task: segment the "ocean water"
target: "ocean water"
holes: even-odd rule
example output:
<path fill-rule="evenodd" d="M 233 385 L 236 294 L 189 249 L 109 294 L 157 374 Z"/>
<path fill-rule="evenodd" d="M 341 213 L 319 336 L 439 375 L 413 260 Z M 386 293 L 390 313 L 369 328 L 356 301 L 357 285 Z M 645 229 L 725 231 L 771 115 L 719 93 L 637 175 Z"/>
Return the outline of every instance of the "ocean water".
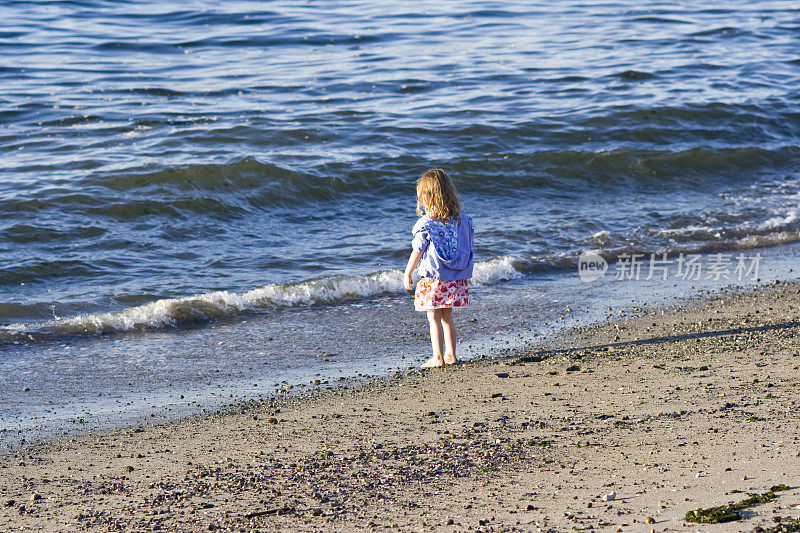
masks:
<path fill-rule="evenodd" d="M 766 273 L 788 276 L 800 234 L 800 9 L 795 1 L 729 2 L 713 7 L 701 2 L 403 2 L 11 1 L 0 4 L 0 345 L 0 439 L 38 428 L 63 429 L 87 420 L 101 425 L 145 415 L 172 416 L 237 398 L 270 394 L 289 383 L 378 374 L 415 364 L 427 349 L 426 333 L 400 283 L 414 221 L 414 181 L 427 167 L 442 166 L 453 176 L 477 230 L 473 309 L 464 312 L 465 356 L 481 356 L 490 346 L 517 340 L 522 331 L 552 334 L 565 307 L 583 309 L 582 320 L 603 318 L 608 303 L 655 302 L 720 280 L 631 289 L 575 289 L 579 252 L 595 248 L 610 262 L 631 253 L 764 253 Z"/>

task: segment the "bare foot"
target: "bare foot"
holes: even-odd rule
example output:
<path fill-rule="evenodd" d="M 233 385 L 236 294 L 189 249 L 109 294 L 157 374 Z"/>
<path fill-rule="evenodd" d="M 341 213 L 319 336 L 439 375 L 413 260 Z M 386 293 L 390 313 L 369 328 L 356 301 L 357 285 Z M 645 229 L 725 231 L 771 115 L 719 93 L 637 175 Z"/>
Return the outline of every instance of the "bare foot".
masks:
<path fill-rule="evenodd" d="M 433 356 L 428 360 L 422 364 L 421 363 L 421 368 L 434 368 L 443 366 L 444 364 L 442 360 L 437 358 L 438 357 Z"/>
<path fill-rule="evenodd" d="M 447 365 L 451 365 L 458 364 L 460 361 L 453 356 L 445 356 L 445 364 Z"/>

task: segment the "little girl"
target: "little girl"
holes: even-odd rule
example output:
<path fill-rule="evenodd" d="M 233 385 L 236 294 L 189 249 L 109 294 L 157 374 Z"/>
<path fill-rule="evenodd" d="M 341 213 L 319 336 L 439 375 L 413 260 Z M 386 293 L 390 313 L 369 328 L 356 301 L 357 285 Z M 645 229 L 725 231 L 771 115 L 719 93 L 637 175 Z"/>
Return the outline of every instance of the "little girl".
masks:
<path fill-rule="evenodd" d="M 416 184 L 417 202 L 417 214 L 422 215 L 413 227 L 412 252 L 404 273 L 404 285 L 407 290 L 412 290 L 412 274 L 418 265 L 421 276 L 415 291 L 415 310 L 426 311 L 429 322 L 433 355 L 429 360 L 422 364 L 422 368 L 431 368 L 456 363 L 456 332 L 452 319 L 452 308 L 469 306 L 468 279 L 472 277 L 473 267 L 473 225 L 470 217 L 462 213 L 462 205 L 450 177 L 440 167 L 426 171 Z"/>

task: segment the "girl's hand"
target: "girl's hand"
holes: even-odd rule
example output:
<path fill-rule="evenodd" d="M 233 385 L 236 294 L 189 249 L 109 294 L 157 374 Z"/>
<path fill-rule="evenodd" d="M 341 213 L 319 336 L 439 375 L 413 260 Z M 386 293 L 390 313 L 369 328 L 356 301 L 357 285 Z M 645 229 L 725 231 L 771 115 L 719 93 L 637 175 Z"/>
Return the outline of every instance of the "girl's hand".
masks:
<path fill-rule="evenodd" d="M 414 251 L 411 252 L 408 263 L 404 272 L 404 287 L 408 290 L 412 290 L 412 273 L 417 267 L 422 257 L 422 253 Z"/>

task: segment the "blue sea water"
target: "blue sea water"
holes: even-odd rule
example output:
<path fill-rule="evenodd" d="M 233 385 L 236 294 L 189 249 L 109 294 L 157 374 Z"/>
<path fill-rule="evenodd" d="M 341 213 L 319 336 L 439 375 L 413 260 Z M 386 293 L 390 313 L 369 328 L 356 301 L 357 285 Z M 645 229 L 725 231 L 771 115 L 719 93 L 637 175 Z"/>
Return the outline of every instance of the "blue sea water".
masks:
<path fill-rule="evenodd" d="M 409 252 L 416 178 L 429 166 L 442 166 L 453 176 L 476 229 L 476 306 L 464 330 L 477 347 L 531 299 L 536 310 L 522 328 L 547 330 L 566 294 L 581 250 L 598 249 L 610 262 L 626 253 L 744 252 L 800 241 L 800 51 L 800 11 L 795 1 L 729 2 L 713 7 L 701 2 L 405 2 L 18 1 L 0 3 L 0 426 L 10 433 L 37 415 L 37 424 L 58 424 L 79 412 L 147 412 L 152 396 L 170 397 L 169 387 L 191 389 L 202 399 L 224 383 L 261 382 L 258 394 L 288 379 L 304 379 L 337 365 L 344 376 L 371 369 L 382 374 L 426 349 L 402 289 L 400 271 Z"/>

